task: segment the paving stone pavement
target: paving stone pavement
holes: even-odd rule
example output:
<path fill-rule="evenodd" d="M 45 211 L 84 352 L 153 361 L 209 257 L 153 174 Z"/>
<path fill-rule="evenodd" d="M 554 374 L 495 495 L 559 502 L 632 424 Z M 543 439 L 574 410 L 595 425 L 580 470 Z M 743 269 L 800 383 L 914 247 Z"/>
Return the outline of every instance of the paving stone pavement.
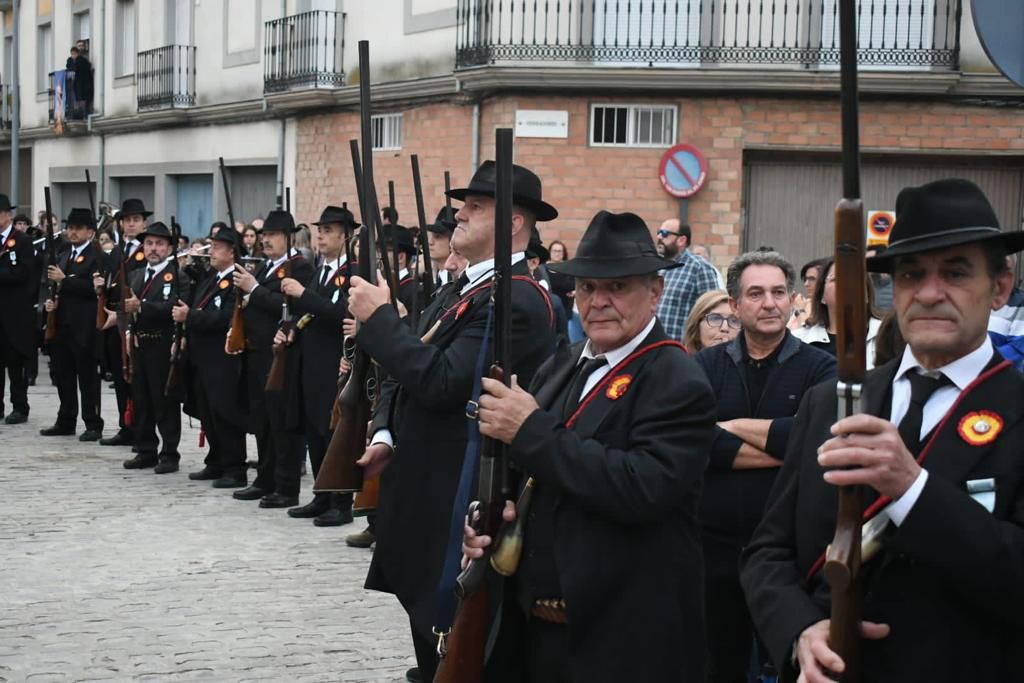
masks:
<path fill-rule="evenodd" d="M 394 597 L 362 589 L 370 552 L 345 546 L 343 537 L 362 528 L 362 520 L 340 528 L 315 528 L 310 521 L 289 519 L 283 510 L 261 510 L 203 482 L 189 482 L 187 472 L 202 467 L 197 425 L 182 424 L 182 472 L 164 475 L 122 469 L 121 461 L 131 455 L 129 448 L 80 443 L 76 437 L 41 437 L 37 432 L 53 423 L 57 409 L 56 391 L 46 378 L 46 360 L 41 358 L 40 386 L 30 388 L 31 415 L 27 425 L 0 425 L 0 681 L 400 681 L 414 661 L 406 617 Z M 107 436 L 117 427 L 114 394 L 104 385 L 102 401 Z M 302 503 L 310 499 L 311 476 L 303 477 Z M 255 447 L 250 438 L 250 459 L 255 459 Z"/>

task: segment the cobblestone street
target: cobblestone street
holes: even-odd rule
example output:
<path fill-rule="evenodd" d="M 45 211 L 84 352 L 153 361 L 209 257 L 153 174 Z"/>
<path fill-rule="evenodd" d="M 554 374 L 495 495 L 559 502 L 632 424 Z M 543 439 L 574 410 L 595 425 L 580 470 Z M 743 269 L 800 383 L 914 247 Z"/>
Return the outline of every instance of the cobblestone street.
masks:
<path fill-rule="evenodd" d="M 52 425 L 57 411 L 56 391 L 48 382 L 45 359 L 41 359 L 40 386 L 30 388 L 31 415 L 28 424 L 0 428 L 0 681 L 197 680 L 226 681 L 397 681 L 414 662 L 406 618 L 394 597 L 362 590 L 370 552 L 345 546 L 344 536 L 364 528 L 362 520 L 340 528 L 315 528 L 309 520 L 290 519 L 283 510 L 261 510 L 205 483 L 188 481 L 187 472 L 202 467 L 197 424 L 183 424 L 181 472 L 157 476 L 151 470 L 127 471 L 121 465 L 131 449 L 80 443 L 76 437 L 39 437 L 39 429 Z M 116 431 L 114 394 L 104 384 L 103 409 L 107 437 Z M 310 499 L 311 476 L 305 476 L 301 503 Z M 249 459 L 255 459 L 255 447 L 250 439 Z"/>

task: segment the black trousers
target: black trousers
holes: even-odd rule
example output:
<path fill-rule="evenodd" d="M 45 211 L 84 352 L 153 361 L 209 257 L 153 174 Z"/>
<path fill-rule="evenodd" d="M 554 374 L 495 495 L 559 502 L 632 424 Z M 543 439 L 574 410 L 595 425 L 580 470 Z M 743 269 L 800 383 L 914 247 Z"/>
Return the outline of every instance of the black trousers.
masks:
<path fill-rule="evenodd" d="M 174 396 L 166 397 L 164 392 L 170 367 L 170 334 L 165 339 L 157 340 L 140 339 L 137 347 L 133 349 L 133 372 L 132 393 L 135 415 L 135 444 L 140 457 L 156 456 L 177 461 L 181 459 L 178 450 L 181 433 L 181 401 Z M 156 436 L 159 429 L 160 439 Z"/>
<path fill-rule="evenodd" d="M 258 468 L 258 478 L 263 477 L 274 484 L 268 488 L 282 495 L 291 497 L 298 496 L 300 487 L 301 469 L 305 458 L 306 442 L 305 436 L 288 430 L 285 417 L 286 411 L 284 392 L 267 392 L 265 396 L 269 419 L 271 448 L 268 459 L 260 461 Z"/>
<path fill-rule="evenodd" d="M 13 345 L 4 332 L 0 331 L 0 415 L 4 411 L 4 379 L 3 375 L 5 370 L 10 383 L 10 399 L 14 412 L 18 412 L 28 415 L 29 409 L 27 391 L 26 358 Z"/>
<path fill-rule="evenodd" d="M 754 636 L 754 629 L 739 578 L 739 562 L 741 550 L 738 544 L 732 544 L 704 536 L 706 618 L 709 649 L 707 681 L 711 683 L 747 683 Z"/>
<path fill-rule="evenodd" d="M 305 423 L 306 443 L 314 481 L 319 472 L 325 457 L 331 434 L 323 431 L 307 419 Z M 349 493 L 345 494 L 317 493 L 315 499 L 332 508 L 337 508 L 345 510 L 351 510 L 353 494 Z"/>
<path fill-rule="evenodd" d="M 134 425 L 126 424 L 125 418 L 129 401 L 131 397 L 131 386 L 125 381 L 121 357 L 120 333 L 117 327 L 103 331 L 103 355 L 106 368 L 112 375 L 115 394 L 118 411 L 118 420 L 119 430 L 124 433 L 130 438 L 134 438 Z"/>
<path fill-rule="evenodd" d="M 249 420 L 250 432 L 254 434 L 256 442 L 258 463 L 257 468 L 257 476 L 252 485 L 268 491 L 275 491 L 273 455 L 273 448 L 271 440 L 271 428 L 265 389 L 264 389 L 272 360 L 272 354 L 269 350 L 247 350 L 245 361 L 246 380 L 249 409 Z"/>
<path fill-rule="evenodd" d="M 569 648 L 568 629 L 565 625 L 548 623 L 531 617 L 526 625 L 526 660 L 527 680 L 531 683 L 569 683 L 572 679 L 569 664 L 568 652 Z"/>
<path fill-rule="evenodd" d="M 60 402 L 56 423 L 60 426 L 74 429 L 79 413 L 79 393 L 81 397 L 81 409 L 82 419 L 87 429 L 102 431 L 103 421 L 99 413 L 99 403 L 100 381 L 95 350 L 91 345 L 84 347 L 77 343 L 69 327 L 60 327 L 51 346 L 51 374 L 57 389 Z"/>
<path fill-rule="evenodd" d="M 421 680 L 425 682 L 433 681 L 436 672 L 439 664 L 439 657 L 437 654 L 437 643 L 436 638 L 428 638 L 422 635 L 416 628 L 410 621 L 410 625 L 414 649 Z"/>
<path fill-rule="evenodd" d="M 223 475 L 246 474 L 246 457 L 245 430 L 235 422 L 229 419 L 218 409 L 210 383 L 218 381 L 218 377 L 212 375 L 208 376 L 197 370 L 195 384 L 197 402 L 204 433 L 208 442 L 209 449 L 204 464 L 210 469 Z"/>

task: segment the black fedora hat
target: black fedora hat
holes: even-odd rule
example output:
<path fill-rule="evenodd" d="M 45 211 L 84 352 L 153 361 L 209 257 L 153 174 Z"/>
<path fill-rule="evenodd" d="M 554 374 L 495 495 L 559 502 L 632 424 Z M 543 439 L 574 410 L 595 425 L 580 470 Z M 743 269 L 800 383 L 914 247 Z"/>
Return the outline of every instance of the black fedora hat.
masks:
<path fill-rule="evenodd" d="M 296 232 L 297 229 L 292 215 L 286 211 L 277 209 L 279 210 L 273 210 L 268 213 L 260 230 L 261 233 L 272 232 Z"/>
<path fill-rule="evenodd" d="M 383 228 L 385 243 L 392 249 L 395 245 L 400 250 L 411 256 L 416 254 L 415 244 L 412 231 L 405 227 L 400 225 L 385 225 Z"/>
<path fill-rule="evenodd" d="M 353 214 L 347 207 L 347 203 L 343 203 L 341 207 L 330 205 L 324 208 L 318 221 L 314 222 L 313 225 L 320 226 L 333 223 L 340 223 L 343 227 L 356 228 L 361 225 L 355 219 Z"/>
<path fill-rule="evenodd" d="M 513 203 L 534 212 L 537 221 L 549 221 L 558 217 L 557 209 L 542 200 L 542 185 L 539 177 L 527 168 L 513 164 Z M 447 193 L 451 198 L 464 201 L 468 195 L 495 196 L 496 168 L 494 160 L 487 160 L 476 170 L 467 188 L 450 189 Z"/>
<path fill-rule="evenodd" d="M 528 258 L 538 258 L 541 263 L 547 263 L 550 259 L 550 252 L 544 245 L 537 227 L 533 226 L 529 242 L 526 249 L 526 254 Z"/>
<path fill-rule="evenodd" d="M 567 261 L 549 263 L 547 267 L 552 271 L 574 277 L 604 279 L 645 275 L 661 270 L 679 267 L 679 263 L 659 256 L 651 234 L 642 218 L 632 213 L 615 214 L 602 210 L 594 216 L 582 238 L 574 258 Z"/>
<path fill-rule="evenodd" d="M 26 224 L 31 225 L 32 223 L 30 218 L 25 214 L 18 214 L 14 216 L 12 223 L 22 222 Z"/>
<path fill-rule="evenodd" d="M 898 195 L 896 203 L 896 221 L 891 231 L 888 247 L 880 255 L 866 259 L 868 270 L 872 272 L 889 272 L 895 259 L 903 256 L 979 242 L 1001 244 L 1009 254 L 1024 249 L 1024 231 L 1002 232 L 993 208 L 980 188 L 969 180 L 953 178 L 935 181 L 921 186 L 904 188 Z"/>
<path fill-rule="evenodd" d="M 242 247 L 242 235 L 232 229 L 222 228 L 208 238 L 211 242 L 216 241 L 232 246 L 236 252 Z"/>
<path fill-rule="evenodd" d="M 450 236 L 457 224 L 455 217 L 455 210 L 445 206 L 438 213 L 434 223 L 425 226 L 425 230 L 438 234 L 446 234 Z"/>
<path fill-rule="evenodd" d="M 165 239 L 172 243 L 173 239 L 173 235 L 166 225 L 163 222 L 157 221 L 147 226 L 146 229 L 137 235 L 137 239 L 142 240 L 146 237 L 157 237 Z"/>
<path fill-rule="evenodd" d="M 10 203 L 9 197 L 5 194 L 0 194 L 0 210 L 5 211 L 9 211 L 15 209 L 16 205 Z"/>
<path fill-rule="evenodd" d="M 72 208 L 69 213 L 65 223 L 69 226 L 74 225 L 87 227 L 93 230 L 96 230 L 95 218 L 89 208 Z"/>
<path fill-rule="evenodd" d="M 151 211 L 146 210 L 144 203 L 141 199 L 133 198 L 123 200 L 121 208 L 115 216 L 120 219 L 127 215 L 140 215 L 145 218 L 153 214 Z"/>

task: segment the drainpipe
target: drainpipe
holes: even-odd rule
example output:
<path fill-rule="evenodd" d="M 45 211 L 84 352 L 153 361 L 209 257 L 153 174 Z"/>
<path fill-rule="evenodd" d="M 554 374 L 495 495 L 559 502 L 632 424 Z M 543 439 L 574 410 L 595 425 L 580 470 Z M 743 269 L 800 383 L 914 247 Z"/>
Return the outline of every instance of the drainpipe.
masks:
<path fill-rule="evenodd" d="M 480 105 L 477 103 L 473 105 L 472 118 L 472 143 L 470 176 L 474 173 L 479 166 L 480 148 Z"/>
<path fill-rule="evenodd" d="M 106 51 L 105 38 L 105 16 L 106 0 L 99 0 L 97 12 L 96 33 L 99 40 L 93 42 L 98 43 L 99 49 L 91 52 L 99 55 L 92 63 L 96 73 L 94 82 L 99 86 L 94 88 L 94 95 L 93 112 L 87 116 L 87 131 L 93 132 L 94 118 L 103 116 L 105 99 L 105 72 L 104 68 Z M 106 201 L 105 188 L 105 135 L 101 134 L 100 141 L 97 196 L 100 202 Z"/>
<path fill-rule="evenodd" d="M 285 154 L 286 120 L 283 116 L 280 120 L 280 134 L 277 165 L 277 204 L 279 208 L 284 208 L 285 183 L 284 176 Z"/>
<path fill-rule="evenodd" d="M 14 0 L 12 8 L 13 13 L 12 42 L 12 61 L 11 106 L 10 183 L 9 191 L 13 202 L 19 205 L 20 147 L 20 97 L 19 54 L 20 0 Z"/>

